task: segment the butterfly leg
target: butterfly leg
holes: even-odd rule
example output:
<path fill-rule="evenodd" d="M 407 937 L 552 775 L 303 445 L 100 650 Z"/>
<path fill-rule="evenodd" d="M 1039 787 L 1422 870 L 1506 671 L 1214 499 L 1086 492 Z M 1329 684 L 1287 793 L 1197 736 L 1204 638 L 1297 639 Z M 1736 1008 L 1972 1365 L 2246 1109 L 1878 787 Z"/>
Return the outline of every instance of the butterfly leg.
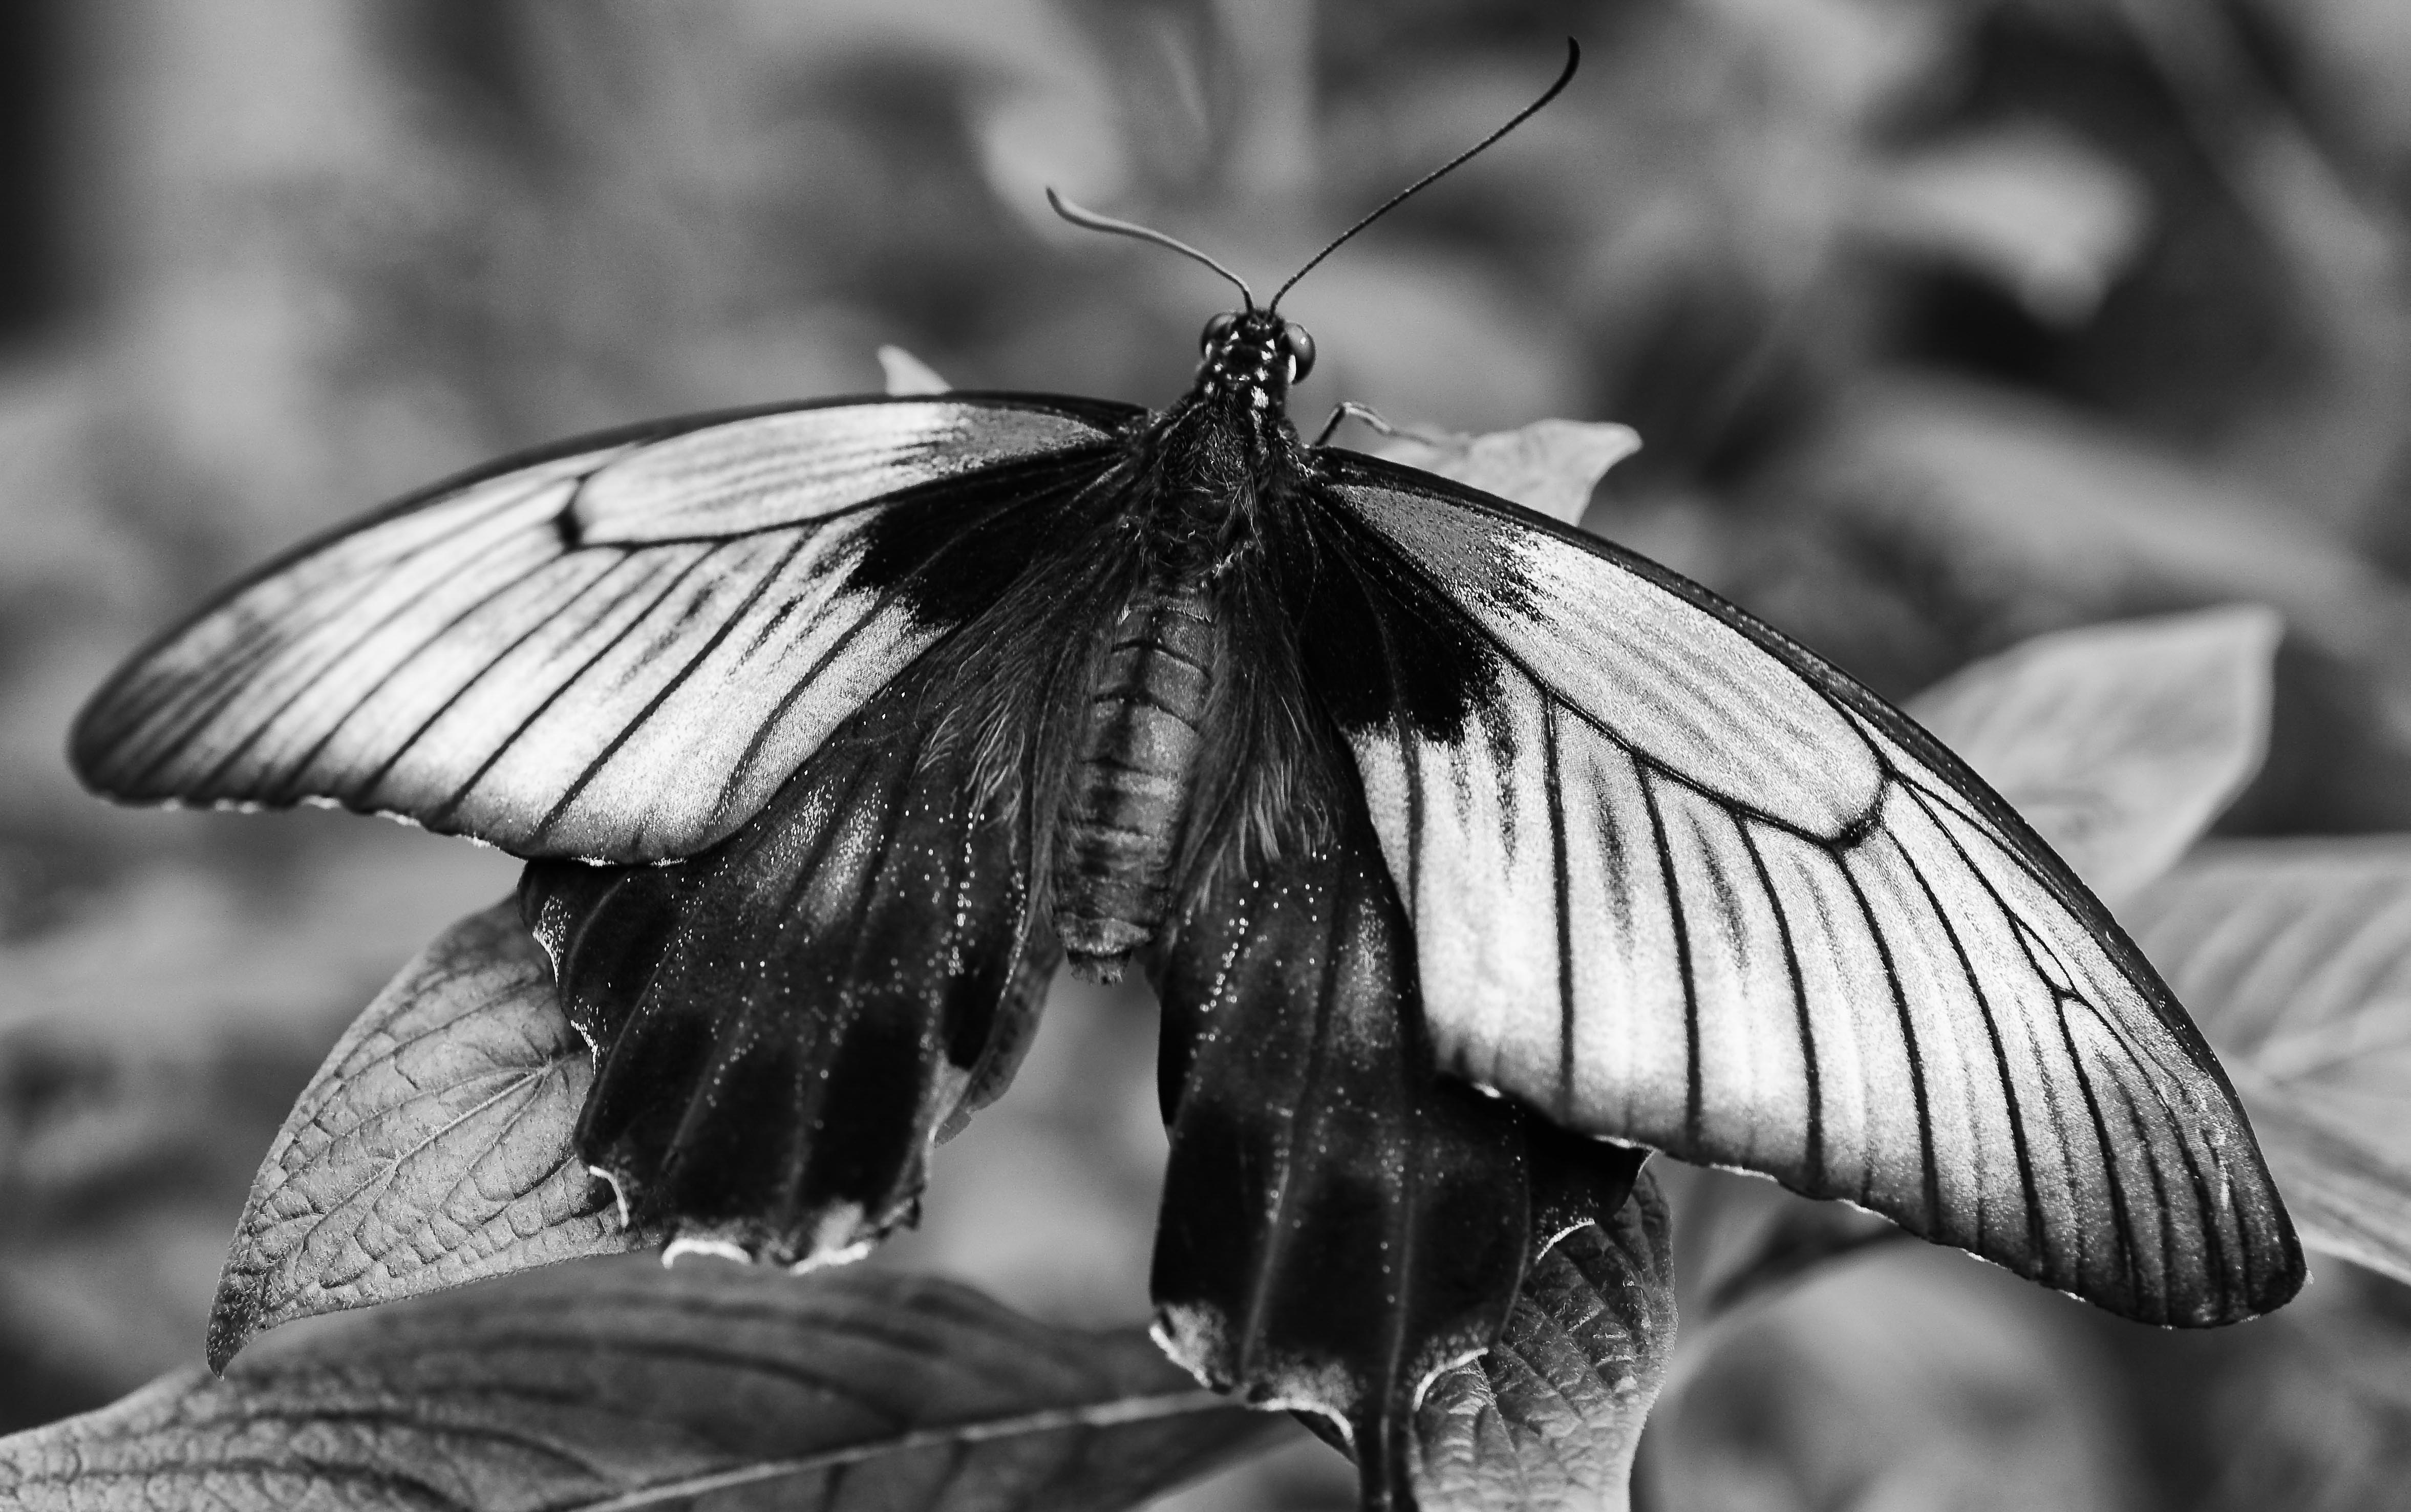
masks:
<path fill-rule="evenodd" d="M 1402 433 L 1369 406 L 1354 401 L 1340 401 L 1317 434 L 1312 444 L 1318 448 L 1326 444 L 1346 419 L 1353 417 L 1383 435 L 1395 435 Z"/>

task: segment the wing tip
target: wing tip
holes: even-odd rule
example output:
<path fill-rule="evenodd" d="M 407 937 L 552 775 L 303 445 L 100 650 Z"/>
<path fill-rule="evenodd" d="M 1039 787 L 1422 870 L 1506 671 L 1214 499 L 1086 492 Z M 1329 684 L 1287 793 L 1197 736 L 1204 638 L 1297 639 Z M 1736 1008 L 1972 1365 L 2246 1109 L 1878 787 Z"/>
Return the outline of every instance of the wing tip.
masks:
<path fill-rule="evenodd" d="M 2287 1254 L 2283 1264 L 2270 1271 L 2247 1300 L 2247 1311 L 2232 1321 L 2243 1321 L 2273 1312 L 2295 1299 L 2309 1280 L 2308 1266 L 2289 1226 L 2287 1233 Z"/>
<path fill-rule="evenodd" d="M 2241 1203 L 2229 1212 L 2235 1223 L 2228 1233 L 2239 1250 L 2225 1255 L 2221 1244 L 2206 1243 L 2181 1274 L 2149 1285 L 2130 1274 L 2123 1285 L 2087 1289 L 2080 1277 L 2038 1279 L 2130 1321 L 2174 1329 L 2200 1329 L 2231 1326 L 2259 1318 L 2291 1302 L 2310 1279 L 2306 1258 L 2297 1232 L 2271 1183 L 2264 1179 L 2257 1194 L 2264 1201 Z M 2207 1220 L 2198 1237 L 2210 1240 L 2221 1226 L 2212 1214 L 2201 1214 Z"/>
<path fill-rule="evenodd" d="M 139 664 L 139 660 L 124 667 L 85 701 L 69 725 L 64 748 L 66 764 L 78 780 L 89 790 L 100 796 L 137 801 L 146 797 L 117 770 L 119 753 L 135 725 L 118 707 L 122 691 Z"/>
<path fill-rule="evenodd" d="M 2068 1294 L 2133 1322 L 2188 1331 L 2228 1327 L 2255 1321 L 2291 1302 L 2308 1280 L 2308 1272 L 2298 1253 L 2288 1264 L 2271 1270 L 2239 1295 L 2223 1287 L 2214 1292 L 2193 1290 L 2158 1299 L 2161 1305 L 2148 1307 L 2126 1305 L 2125 1300 L 2110 1300 L 2074 1292 Z"/>
<path fill-rule="evenodd" d="M 2310 1280 L 2307 1260 L 2297 1231 L 2281 1202 L 2275 1197 L 2273 1182 L 2271 1187 L 2271 1237 L 2275 1242 L 2275 1255 L 2263 1256 L 2267 1261 L 2256 1276 L 2248 1280 L 2243 1311 L 2236 1316 L 2223 1321 L 2243 1321 L 2271 1313 L 2293 1300 Z"/>

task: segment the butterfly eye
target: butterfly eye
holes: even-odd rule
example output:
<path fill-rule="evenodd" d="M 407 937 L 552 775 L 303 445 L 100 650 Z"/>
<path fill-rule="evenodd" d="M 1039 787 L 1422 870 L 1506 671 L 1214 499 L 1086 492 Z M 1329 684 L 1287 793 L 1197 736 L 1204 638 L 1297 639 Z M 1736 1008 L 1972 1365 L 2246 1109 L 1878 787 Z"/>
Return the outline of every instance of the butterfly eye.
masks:
<path fill-rule="evenodd" d="M 1304 380 L 1313 368 L 1315 358 L 1315 344 L 1309 332 L 1303 327 L 1293 322 L 1285 322 L 1282 333 L 1282 342 L 1291 360 L 1290 382 L 1294 383 Z"/>
<path fill-rule="evenodd" d="M 1226 312 L 1216 316 L 1209 320 L 1201 337 L 1201 350 L 1207 353 L 1229 334 L 1237 323 L 1238 317 L 1237 314 Z"/>

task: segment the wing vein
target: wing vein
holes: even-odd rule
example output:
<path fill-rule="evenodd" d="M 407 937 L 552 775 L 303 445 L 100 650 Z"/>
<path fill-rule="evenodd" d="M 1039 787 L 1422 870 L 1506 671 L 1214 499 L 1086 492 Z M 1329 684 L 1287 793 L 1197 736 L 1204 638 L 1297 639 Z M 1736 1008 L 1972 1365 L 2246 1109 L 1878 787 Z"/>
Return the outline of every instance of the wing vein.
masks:
<path fill-rule="evenodd" d="M 2153 1135 L 2134 1100 L 2132 1092 L 2113 1069 L 2109 1080 L 2142 1157 L 2142 1166 L 2150 1180 L 2163 1282 L 2173 1295 L 2178 1266 L 2178 1250 L 2172 1226 L 2173 1217 L 2167 1179 Z"/>
<path fill-rule="evenodd" d="M 546 834 L 641 727 L 652 717 L 710 654 L 733 634 L 737 625 L 818 533 L 815 526 L 801 528 L 776 563 L 762 574 L 738 604 L 721 617 L 721 624 L 653 695 L 633 719 L 626 721 L 592 759 L 534 827 L 536 835 Z"/>
<path fill-rule="evenodd" d="M 1376 607 L 1371 618 L 1390 697 L 1385 700 L 1393 741 L 1397 751 L 1406 792 L 1406 854 L 1402 885 L 1405 911 L 1411 921 L 1421 909 L 1421 876 L 1426 807 L 1421 764 L 1416 756 L 1416 744 L 1396 693 L 1404 685 L 1396 649 L 1369 578 L 1352 554 L 1332 552 L 1350 573 L 1367 605 Z"/>
<path fill-rule="evenodd" d="M 1552 854 L 1552 885 L 1556 922 L 1559 1032 L 1557 1115 L 1562 1122 L 1570 1118 L 1575 1106 L 1577 1000 L 1575 989 L 1569 849 L 1561 781 L 1559 746 L 1556 717 L 1549 701 L 1541 701 L 1544 787 Z"/>
<path fill-rule="evenodd" d="M 1686 1042 L 1687 1047 L 1685 1135 L 1692 1149 L 1700 1148 L 1703 1130 L 1704 1094 L 1698 991 L 1682 893 L 1651 775 L 1643 773 L 1639 785 L 1651 829 L 1671 916 L 1678 975 L 1683 984 Z"/>
<path fill-rule="evenodd" d="M 360 583 L 339 576 L 312 586 L 286 610 L 287 614 L 331 600 L 340 601 L 334 610 L 319 615 L 295 633 L 283 622 L 285 616 L 257 620 L 222 652 L 205 678 L 183 683 L 159 677 L 151 695 L 132 701 L 125 719 L 128 725 L 147 724 L 178 697 L 216 698 L 197 719 L 184 718 L 185 733 L 170 742 L 179 749 L 195 727 L 206 723 L 223 710 L 226 698 L 218 696 L 230 688 L 238 692 L 247 673 L 280 649 L 307 640 L 342 618 L 346 609 L 361 597 Z M 458 530 L 449 535 L 430 536 L 364 568 L 367 582 L 380 581 L 393 571 L 443 546 L 458 544 Z M 478 526 L 561 479 L 548 478 L 533 481 L 525 491 L 503 496 L 470 513 L 460 528 Z M 155 758 L 136 776 L 144 781 L 157 770 Z M 230 602 L 239 602 L 245 590 L 237 591 Z M 249 587 L 273 580 L 273 575 Z"/>
<path fill-rule="evenodd" d="M 356 783 L 357 792 L 372 794 L 404 756 L 441 721 L 510 657 L 594 594 L 635 559 L 634 554 L 622 551 L 618 560 L 526 628 L 487 660 L 485 664 L 448 693 L 375 768 Z M 624 602 L 627 590 L 621 589 L 613 603 Z M 555 565 L 568 558 L 561 556 L 547 565 Z"/>
<path fill-rule="evenodd" d="M 1821 835 L 1732 796 L 1712 791 L 1629 740 L 1607 722 L 1588 711 L 1514 652 L 1498 634 L 1483 625 L 1485 646 L 1498 658 L 1526 679 L 1543 700 L 1558 705 L 1631 757 L 1640 766 L 1674 782 L 1718 805 L 1814 844 L 1830 846 L 1837 836 Z M 1869 749 L 1888 775 L 1897 776 L 1879 752 Z M 1838 837 L 1845 839 L 1865 823 L 1863 819 Z M 1880 791 L 1869 814 L 1880 809 Z M 1419 564 L 1409 564 L 1414 570 L 1423 571 Z M 1434 585 L 1445 595 L 1448 591 Z"/>
<path fill-rule="evenodd" d="M 1921 1049 L 1892 947 L 1860 881 L 1841 857 L 1835 856 L 1834 867 L 1847 884 L 1880 959 L 1902 1038 L 1912 1086 L 1915 1114 L 1919 1129 L 1922 1199 L 1925 1221 L 1937 1232 L 1945 1231 L 1946 1217 L 1941 1208 L 1939 1172 L 1935 1152 L 1936 1142 Z"/>
<path fill-rule="evenodd" d="M 512 727 L 466 777 L 456 785 L 451 797 L 432 811 L 432 818 L 446 822 L 480 782 L 551 708 L 653 613 L 683 583 L 716 553 L 716 548 L 700 553 L 672 573 L 646 607 L 631 618 L 591 653 L 569 676 L 563 679 Z"/>
<path fill-rule="evenodd" d="M 1893 843 L 1940 923 L 1967 982 L 1991 1049 L 1995 1073 L 2004 1097 L 2026 1217 L 2029 1240 L 2035 1245 L 2038 1270 L 2048 1257 L 2048 1232 L 2034 1167 L 2022 1104 L 2012 1078 L 2005 1043 L 1982 976 L 1977 969 L 1958 929 L 1915 858 L 1895 838 Z M 1941 830 L 1941 821 L 1934 816 L 1923 797 L 1910 787 L 1909 795 Z M 1985 1208 L 1979 1199 L 1979 1234 L 1983 1229 Z"/>
<path fill-rule="evenodd" d="M 288 761 L 289 771 L 296 776 L 306 771 L 348 723 L 396 678 L 472 617 L 490 607 L 495 601 L 566 560 L 566 555 L 556 555 L 533 564 L 526 571 L 491 590 L 419 640 L 369 684 L 342 715 L 329 721 L 325 729 L 305 752 Z M 580 587 L 570 599 L 522 632 L 460 687 L 448 694 L 431 715 L 376 769 L 375 776 L 381 777 L 423 731 L 494 666 L 496 661 L 522 643 L 587 593 L 594 585 L 591 582 Z M 261 722 L 249 739 L 256 739 L 274 723 L 275 718 L 308 691 L 305 686 L 274 715 Z M 359 786 L 360 791 L 373 790 L 374 778 Z M 223 769 L 223 763 L 206 781 L 214 779 Z"/>
<path fill-rule="evenodd" d="M 783 692 L 767 715 L 758 725 L 740 757 L 734 763 L 714 801 L 714 815 L 724 815 L 760 755 L 796 701 L 806 694 L 846 650 L 893 605 L 901 584 L 883 588 L 860 615 L 840 629 L 811 667 Z"/>
<path fill-rule="evenodd" d="M 1776 888 L 1748 819 L 1736 819 L 1735 826 L 1773 912 L 1792 996 L 1795 1033 L 1801 1050 L 1805 1096 L 1805 1179 L 1809 1185 L 1821 1188 L 1828 1180 L 1825 1162 L 1822 1096 L 1819 1066 L 1805 981 L 1783 896 Z"/>
<path fill-rule="evenodd" d="M 220 654 L 207 674 L 180 690 L 187 698 L 179 734 L 166 738 L 166 746 L 128 780 L 137 785 L 150 783 L 163 764 L 182 752 L 194 735 L 218 718 L 243 690 L 253 675 L 285 653 L 307 645 L 344 618 L 373 588 L 440 550 L 460 550 L 464 534 L 477 531 L 565 480 L 561 475 L 528 479 L 525 486 L 462 508 L 463 518 L 443 534 L 430 535 L 361 566 L 356 576 L 342 572 L 308 588 L 280 614 L 257 620 Z M 311 683 L 414 606 L 406 600 L 355 637 Z M 297 630 L 286 622 L 292 615 L 329 603 L 334 607 L 315 615 Z M 225 605 L 240 603 L 244 593 L 276 580 L 272 573 L 234 593 Z M 331 543 L 291 565 L 297 569 L 322 558 L 325 551 L 359 539 Z M 506 532 L 497 540 L 477 543 L 490 550 L 517 533 Z M 278 708 L 279 715 L 308 689 L 308 684 Z M 431 507 L 463 505 L 457 494 Z M 172 680 L 162 680 L 162 686 L 175 693 Z M 262 732 L 256 727 L 239 749 Z"/>
<path fill-rule="evenodd" d="M 285 653 L 308 648 L 323 629 L 340 624 L 345 609 L 337 608 L 300 634 L 279 637 L 258 636 L 256 654 L 229 659 L 232 668 L 180 735 L 141 768 L 134 781 L 148 783 L 167 760 L 181 753 L 190 737 L 223 715 L 229 705 L 249 688 L 249 675 L 262 669 Z M 274 724 L 377 636 L 419 607 L 415 600 L 405 599 L 352 635 L 315 673 L 300 683 L 267 714 L 252 721 L 250 729 L 231 744 L 192 785 L 204 788 L 223 778 L 228 768 L 272 730 Z M 363 595 L 358 589 L 346 596 L 346 605 L 356 604 Z M 390 568 L 381 568 L 376 578 L 385 577 Z M 549 563 L 538 563 L 531 573 Z"/>

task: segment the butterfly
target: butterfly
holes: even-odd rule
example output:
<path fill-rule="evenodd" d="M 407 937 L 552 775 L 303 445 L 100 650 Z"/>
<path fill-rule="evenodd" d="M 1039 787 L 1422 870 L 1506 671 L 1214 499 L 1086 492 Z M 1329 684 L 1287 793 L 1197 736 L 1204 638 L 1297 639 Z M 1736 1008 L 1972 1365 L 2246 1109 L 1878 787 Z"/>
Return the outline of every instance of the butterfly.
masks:
<path fill-rule="evenodd" d="M 1163 1008 L 1161 1093 L 1171 1142 L 1153 1284 L 1165 1347 L 1211 1384 L 1333 1417 L 1365 1465 L 1369 1505 L 1405 1496 L 1410 1417 L 1422 1385 L 1494 1341 L 1535 1246 L 1622 1199 L 1644 1150 L 1761 1172 L 2147 1322 L 2208 1326 L 2266 1312 L 2300 1286 L 2301 1254 L 2230 1086 L 2184 1011 L 2101 904 L 1995 794 L 1912 721 L 1826 661 L 1695 583 L 1597 536 L 1425 472 L 1300 437 L 1286 404 L 1316 359 L 1308 332 L 1242 282 L 1192 247 L 1058 203 L 1069 219 L 1172 245 L 1237 283 L 1244 304 L 1206 326 L 1196 384 L 1167 409 L 1010 391 L 848 398 L 666 420 L 575 441 L 453 478 L 272 562 L 132 658 L 81 714 L 71 756 L 95 789 L 126 800 L 267 806 L 327 802 L 478 839 L 528 859 L 520 902 L 598 1066 L 577 1144 L 634 1223 L 682 1245 L 805 1266 L 855 1255 L 913 1212 L 928 1147 L 1004 1088 L 1057 969 L 1144 969 Z"/>

